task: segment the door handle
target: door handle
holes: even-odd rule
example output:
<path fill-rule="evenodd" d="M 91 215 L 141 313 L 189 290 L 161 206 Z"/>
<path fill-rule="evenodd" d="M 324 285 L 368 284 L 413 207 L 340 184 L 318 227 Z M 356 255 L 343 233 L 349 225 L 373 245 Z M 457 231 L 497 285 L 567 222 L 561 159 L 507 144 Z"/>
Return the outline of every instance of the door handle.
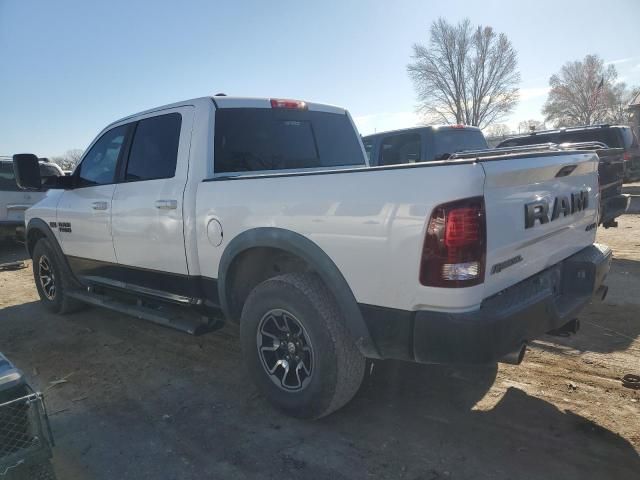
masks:
<path fill-rule="evenodd" d="M 92 209 L 95 210 L 107 210 L 108 206 L 108 203 L 105 201 L 97 201 L 92 203 Z"/>
<path fill-rule="evenodd" d="M 155 203 L 155 207 L 158 209 L 163 210 L 173 210 L 177 209 L 177 200 L 157 200 Z"/>

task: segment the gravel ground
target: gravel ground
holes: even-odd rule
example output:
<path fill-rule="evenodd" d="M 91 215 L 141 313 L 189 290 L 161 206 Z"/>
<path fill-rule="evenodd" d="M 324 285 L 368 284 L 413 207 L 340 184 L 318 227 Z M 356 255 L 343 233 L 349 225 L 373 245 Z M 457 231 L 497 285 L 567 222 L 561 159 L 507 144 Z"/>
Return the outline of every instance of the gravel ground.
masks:
<path fill-rule="evenodd" d="M 568 338 L 545 337 L 531 344 L 521 366 L 455 368 L 418 365 L 400 362 L 376 362 L 358 395 L 348 406 L 322 421 L 308 422 L 287 418 L 274 411 L 248 382 L 242 368 L 236 330 L 230 328 L 195 338 L 98 308 L 63 317 L 47 314 L 38 303 L 30 268 L 12 272 L 0 272 L 0 349 L 24 371 L 32 383 L 46 393 L 56 442 L 54 463 L 59 479 L 223 479 L 265 478 L 348 479 L 371 478 L 423 480 L 450 479 L 640 479 L 640 392 L 624 388 L 619 378 L 627 373 L 640 373 L 640 183 L 625 188 L 635 197 L 631 212 L 621 219 L 619 228 L 599 231 L 598 240 L 614 248 L 615 258 L 609 279 L 610 293 L 605 302 L 591 305 L 583 314 L 580 334 Z M 23 258 L 22 248 L 2 246 L 0 263 Z M 52 386 L 52 382 L 63 378 L 68 381 Z"/>

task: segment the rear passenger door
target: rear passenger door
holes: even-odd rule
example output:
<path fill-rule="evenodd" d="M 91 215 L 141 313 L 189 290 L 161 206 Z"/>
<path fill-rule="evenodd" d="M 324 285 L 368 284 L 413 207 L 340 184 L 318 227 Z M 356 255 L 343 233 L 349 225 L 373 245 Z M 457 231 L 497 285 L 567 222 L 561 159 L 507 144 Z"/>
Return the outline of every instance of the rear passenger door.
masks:
<path fill-rule="evenodd" d="M 122 280 L 129 285 L 144 287 L 161 291 L 168 291 L 172 289 L 170 284 L 165 285 L 157 274 L 148 274 L 149 270 L 181 275 L 188 274 L 186 261 L 183 225 L 183 196 L 188 174 L 189 153 L 193 118 L 193 108 L 188 106 L 157 112 L 141 118 L 135 123 L 126 158 L 122 163 L 112 202 L 112 230 L 114 249 L 121 270 Z"/>
<path fill-rule="evenodd" d="M 421 159 L 421 134 L 417 133 L 405 133 L 386 136 L 381 139 L 379 154 L 378 165 L 393 165 L 419 162 Z"/>

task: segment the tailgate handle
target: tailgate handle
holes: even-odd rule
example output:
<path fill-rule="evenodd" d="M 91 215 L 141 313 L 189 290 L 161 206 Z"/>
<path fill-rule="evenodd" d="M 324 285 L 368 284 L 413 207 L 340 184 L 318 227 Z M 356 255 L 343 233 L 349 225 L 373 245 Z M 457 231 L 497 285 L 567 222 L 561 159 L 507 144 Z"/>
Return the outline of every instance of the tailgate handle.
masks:
<path fill-rule="evenodd" d="M 571 164 L 573 165 L 568 165 L 564 166 L 560 169 L 556 175 L 556 177 L 564 177 L 570 175 L 577 167 L 577 165 Z"/>

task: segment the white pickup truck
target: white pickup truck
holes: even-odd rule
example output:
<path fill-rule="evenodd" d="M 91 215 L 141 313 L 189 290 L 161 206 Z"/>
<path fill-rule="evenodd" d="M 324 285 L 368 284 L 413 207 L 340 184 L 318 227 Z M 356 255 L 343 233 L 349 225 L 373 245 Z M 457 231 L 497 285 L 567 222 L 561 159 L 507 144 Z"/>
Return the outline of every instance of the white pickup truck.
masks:
<path fill-rule="evenodd" d="M 51 179 L 48 177 L 56 177 L 64 175 L 63 171 L 56 164 L 40 159 L 39 166 L 41 175 L 44 180 L 43 188 L 38 191 L 21 191 L 16 184 L 12 159 L 5 157 L 0 157 L 0 243 L 6 240 L 21 239 L 24 234 L 24 212 L 30 207 L 42 199 L 45 195 L 46 185 Z"/>
<path fill-rule="evenodd" d="M 109 125 L 96 137 L 72 176 L 62 177 L 43 200 L 26 212 L 26 237 L 40 299 L 52 312 L 67 313 L 84 303 L 104 306 L 195 334 L 215 328 L 225 320 L 240 323 L 240 339 L 248 372 L 269 400 L 290 415 L 311 418 L 323 417 L 348 402 L 359 388 L 365 372 L 365 359 L 398 359 L 427 363 L 520 362 L 526 342 L 554 329 L 576 330 L 576 316 L 594 294 L 603 295 L 611 256 L 609 248 L 594 244 L 598 201 L 598 158 L 595 153 L 539 147 L 473 152 L 445 161 L 369 167 L 359 134 L 345 109 L 301 101 L 217 96 L 184 101 L 130 116 Z M 21 188 L 39 188 L 35 156 L 23 154 L 13 157 Z"/>

